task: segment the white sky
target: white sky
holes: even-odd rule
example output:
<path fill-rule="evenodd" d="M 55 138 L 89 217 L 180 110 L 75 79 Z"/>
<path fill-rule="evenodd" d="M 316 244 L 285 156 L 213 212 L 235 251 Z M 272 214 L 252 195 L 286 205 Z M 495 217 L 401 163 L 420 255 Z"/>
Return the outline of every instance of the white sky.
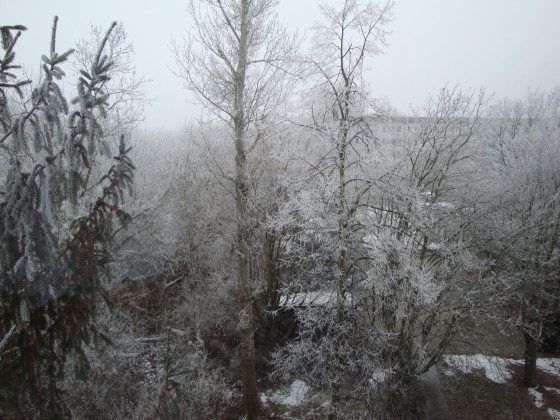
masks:
<path fill-rule="evenodd" d="M 394 19 L 390 27 L 393 33 L 389 38 L 390 44 L 383 55 L 370 58 L 368 65 L 372 70 L 367 78 L 376 95 L 387 97 L 391 103 L 402 111 L 408 111 L 409 105 L 420 106 L 430 93 L 434 93 L 447 83 L 476 88 L 483 87 L 498 97 L 521 97 L 531 88 L 550 89 L 560 84 L 560 0 L 395 0 Z M 78 39 L 87 38 L 91 23 L 107 27 L 114 20 L 121 21 L 135 46 L 137 72 L 152 80 L 147 89 L 147 96 L 154 99 L 152 106 L 146 108 L 146 124 L 152 128 L 177 128 L 199 115 L 197 106 L 187 103 L 188 93 L 170 70 L 175 65 L 170 43 L 172 38 L 179 40 L 187 29 L 186 0 L 90 0 L 2 0 L 0 24 L 22 24 L 28 27 L 18 44 L 16 60 L 31 69 L 37 69 L 41 54 L 48 52 L 50 31 L 53 15 L 59 15 L 57 50 L 61 51 L 72 47 Z M 279 15 L 290 30 L 306 31 L 319 17 L 316 0 L 280 0 Z M 329 0 L 330 5 L 342 4 L 340 0 Z"/>

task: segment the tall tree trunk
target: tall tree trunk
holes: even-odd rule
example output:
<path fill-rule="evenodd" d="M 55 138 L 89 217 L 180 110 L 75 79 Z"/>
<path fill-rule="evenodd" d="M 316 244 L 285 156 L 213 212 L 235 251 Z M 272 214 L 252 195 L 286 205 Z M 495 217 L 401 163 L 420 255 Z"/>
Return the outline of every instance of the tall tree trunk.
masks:
<path fill-rule="evenodd" d="M 334 418 L 337 409 L 340 402 L 340 392 L 341 366 L 340 353 L 344 338 L 343 333 L 344 310 L 345 296 L 346 262 L 346 234 L 347 216 L 345 207 L 346 199 L 345 160 L 346 156 L 346 131 L 339 143 L 339 180 L 338 203 L 338 265 L 336 310 L 334 330 L 333 361 L 331 379 L 331 398 L 332 412 L 329 418 Z"/>
<path fill-rule="evenodd" d="M 524 332 L 525 344 L 525 355 L 524 374 L 523 383 L 528 387 L 533 387 L 537 386 L 537 368 L 536 364 L 537 360 L 538 341 L 529 334 Z"/>
<path fill-rule="evenodd" d="M 259 405 L 256 384 L 255 352 L 254 339 L 254 314 L 252 293 L 250 283 L 250 277 L 249 250 L 247 245 L 244 241 L 245 232 L 239 228 L 237 233 L 240 237 L 238 261 L 238 270 L 240 294 L 239 300 L 240 308 L 240 320 L 239 324 L 240 346 L 240 353 L 242 373 L 243 391 L 243 406 L 248 419 L 252 420 L 257 418 Z"/>
<path fill-rule="evenodd" d="M 250 235 L 247 210 L 247 198 L 248 192 L 245 145 L 245 136 L 246 132 L 244 108 L 245 81 L 248 49 L 248 10 L 249 4 L 248 0 L 241 0 L 241 20 L 237 68 L 235 74 L 235 112 L 234 122 L 236 158 L 236 196 L 237 230 L 238 278 L 240 313 L 239 329 L 240 339 L 240 352 L 243 388 L 243 407 L 248 419 L 252 420 L 258 417 L 259 405 L 256 386 L 255 351 L 254 340 L 254 313 L 250 274 Z"/>

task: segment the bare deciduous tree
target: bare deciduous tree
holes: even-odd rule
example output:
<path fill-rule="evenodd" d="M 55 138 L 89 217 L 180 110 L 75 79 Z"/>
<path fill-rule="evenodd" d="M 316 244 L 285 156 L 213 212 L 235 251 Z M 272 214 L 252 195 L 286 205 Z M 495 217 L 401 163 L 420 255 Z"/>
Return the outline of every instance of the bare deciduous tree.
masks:
<path fill-rule="evenodd" d="M 106 81 L 104 87 L 114 99 L 107 109 L 108 117 L 104 123 L 104 130 L 107 135 L 119 134 L 126 130 L 129 131 L 144 118 L 144 105 L 150 101 L 145 96 L 143 89 L 148 81 L 143 77 L 137 75 L 133 61 L 135 52 L 133 44 L 130 42 L 124 26 L 118 22 L 106 43 L 106 52 L 109 60 L 113 63 L 108 73 L 110 79 Z M 79 69 L 89 67 L 95 55 L 97 45 L 103 37 L 104 33 L 101 27 L 92 25 L 90 29 L 90 38 L 77 41 L 73 58 L 75 70 L 79 73 Z"/>
<path fill-rule="evenodd" d="M 211 1 L 190 2 L 188 11 L 194 22 L 194 31 L 188 35 L 184 48 L 175 45 L 179 75 L 211 114 L 229 127 L 235 151 L 235 174 L 229 178 L 234 185 L 237 220 L 237 234 L 236 245 L 239 294 L 239 328 L 241 360 L 243 383 L 243 405 L 249 419 L 257 418 L 259 405 L 256 389 L 254 334 L 253 295 L 250 261 L 251 235 L 251 223 L 248 216 L 248 191 L 247 154 L 250 147 L 247 142 L 256 143 L 260 138 L 260 126 L 274 108 L 281 96 L 279 91 L 284 73 L 283 66 L 293 47 L 285 32 L 279 25 L 274 13 L 277 0 L 219 0 Z"/>
<path fill-rule="evenodd" d="M 313 107 L 313 127 L 323 136 L 331 140 L 333 149 L 333 158 L 338 180 L 338 190 L 336 199 L 338 248 L 337 255 L 337 291 L 331 390 L 332 405 L 335 411 L 340 400 L 340 349 L 344 340 L 342 327 L 344 315 L 346 280 L 348 275 L 347 258 L 348 239 L 350 224 L 349 220 L 354 214 L 361 195 L 365 193 L 369 187 L 369 183 L 364 184 L 347 172 L 358 163 L 349 159 L 349 154 L 360 143 L 366 145 L 373 140 L 366 119 L 375 111 L 362 78 L 366 57 L 380 52 L 380 48 L 386 44 L 387 31 L 386 27 L 391 19 L 392 4 L 388 3 L 382 6 L 368 2 L 363 6 L 355 0 L 345 0 L 340 10 L 327 6 L 322 6 L 323 23 L 315 27 L 314 48 L 317 58 L 310 59 L 317 73 L 317 85 L 315 89 L 322 91 L 322 103 Z M 351 198 L 348 193 L 352 189 L 357 193 Z"/>
<path fill-rule="evenodd" d="M 487 101 L 483 90 L 478 95 L 472 90 L 462 92 L 456 88 L 443 88 L 437 96 L 429 98 L 426 104 L 416 117 L 396 117 L 393 125 L 400 129 L 383 142 L 387 169 L 379 179 L 363 216 L 367 234 L 364 238 L 364 245 L 370 249 L 371 257 L 366 266 L 369 272 L 361 295 L 372 327 L 386 334 L 388 343 L 396 350 L 387 353 L 386 361 L 400 369 L 402 378 L 415 379 L 436 363 L 458 333 L 480 313 L 491 285 L 480 281 L 480 274 L 483 270 L 483 263 L 477 256 L 466 229 L 474 222 L 473 208 L 477 197 L 471 194 L 468 185 L 478 168 L 477 159 L 483 127 L 482 118 Z"/>
<path fill-rule="evenodd" d="M 558 311 L 558 282 L 560 247 L 558 236 L 560 229 L 560 162 L 558 158 L 560 109 L 560 89 L 556 88 L 547 94 L 540 92 L 530 93 L 526 99 L 521 101 L 504 101 L 495 107 L 489 136 L 490 164 L 488 168 L 488 178 L 493 179 L 493 183 L 486 183 L 487 204 L 483 210 L 486 215 L 479 230 L 482 249 L 494 259 L 494 269 L 504 290 L 504 308 L 509 320 L 523 333 L 526 345 L 524 381 L 527 386 L 535 386 L 537 382 L 536 373 L 537 350 L 542 339 L 543 323 L 547 316 Z"/>

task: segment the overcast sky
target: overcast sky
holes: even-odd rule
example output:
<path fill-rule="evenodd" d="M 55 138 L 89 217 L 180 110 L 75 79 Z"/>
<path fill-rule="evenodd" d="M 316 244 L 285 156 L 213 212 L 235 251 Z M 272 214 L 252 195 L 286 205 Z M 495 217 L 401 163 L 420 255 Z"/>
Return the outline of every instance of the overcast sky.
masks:
<path fill-rule="evenodd" d="M 368 80 L 376 96 L 385 97 L 400 110 L 406 112 L 410 106 L 420 106 L 430 93 L 434 93 L 447 83 L 476 88 L 483 87 L 498 97 L 522 97 L 530 88 L 548 90 L 560 84 L 560 0 L 396 0 L 389 45 L 384 54 L 370 59 Z M 147 87 L 147 96 L 155 100 L 146 110 L 146 124 L 152 128 L 177 128 L 199 115 L 198 107 L 187 103 L 188 94 L 170 70 L 175 65 L 170 46 L 172 38 L 179 40 L 188 29 L 186 0 L 98 0 L 92 1 L 70 0 L 2 0 L 0 24 L 23 24 L 29 28 L 18 44 L 16 60 L 31 69 L 37 69 L 40 56 L 48 50 L 53 15 L 59 15 L 57 50 L 61 51 L 72 47 L 78 39 L 87 38 L 91 24 L 107 27 L 114 20 L 121 21 L 135 47 L 137 72 L 152 80 Z M 313 0 L 280 0 L 279 15 L 290 30 L 306 31 L 319 17 L 317 4 L 326 2 Z M 331 0 L 325 3 L 337 6 L 342 0 Z"/>

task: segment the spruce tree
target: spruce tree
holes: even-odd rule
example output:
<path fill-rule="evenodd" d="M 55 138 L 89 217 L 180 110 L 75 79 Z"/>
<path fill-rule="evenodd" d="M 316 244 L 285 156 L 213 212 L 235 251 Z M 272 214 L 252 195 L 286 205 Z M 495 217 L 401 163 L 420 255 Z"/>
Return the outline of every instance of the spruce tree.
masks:
<path fill-rule="evenodd" d="M 3 54 L 0 61 L 0 211 L 0 417 L 26 417 L 63 415 L 58 384 L 63 375 L 65 361 L 71 356 L 75 362 L 76 374 L 85 378 L 89 366 L 83 348 L 103 336 L 96 326 L 95 309 L 100 296 L 105 296 L 101 281 L 110 259 L 109 241 L 116 221 L 125 223 L 130 216 L 121 208 L 124 190 L 131 189 L 134 167 L 127 154 L 129 150 L 121 136 L 118 153 L 109 169 L 97 182 L 93 182 L 94 166 L 111 160 L 100 120 L 107 116 L 110 99 L 105 88 L 112 63 L 102 51 L 114 24 L 102 40 L 89 69 L 81 69 L 77 87 L 77 96 L 69 103 L 62 93 L 60 84 L 65 75 L 62 66 L 73 52 L 57 53 L 56 48 L 56 32 L 58 17 L 54 18 L 49 54 L 41 57 L 41 76 L 39 84 L 32 88 L 32 82 L 17 75 L 20 67 L 15 64 L 15 47 L 25 27 L 20 25 L 0 27 Z"/>

